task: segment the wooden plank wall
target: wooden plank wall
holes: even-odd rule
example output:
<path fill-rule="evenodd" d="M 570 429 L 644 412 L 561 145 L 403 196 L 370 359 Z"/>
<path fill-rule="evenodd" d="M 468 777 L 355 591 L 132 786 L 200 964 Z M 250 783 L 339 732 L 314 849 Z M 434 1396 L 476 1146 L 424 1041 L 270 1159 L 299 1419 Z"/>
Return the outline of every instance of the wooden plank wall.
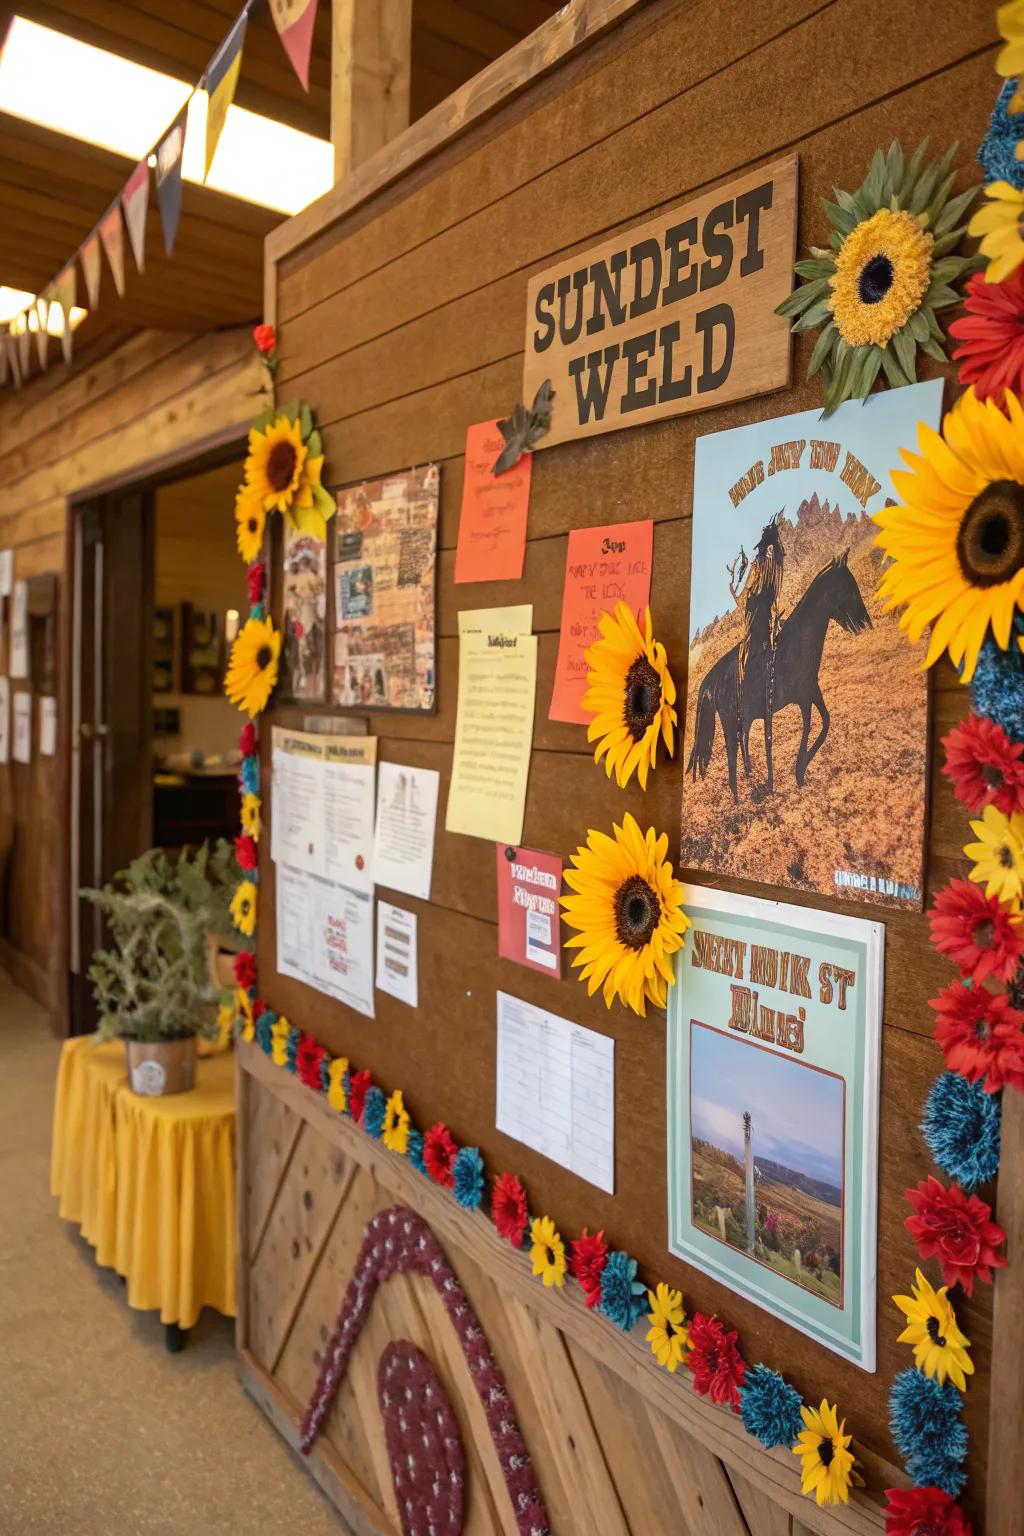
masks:
<path fill-rule="evenodd" d="M 565 1230 L 602 1227 L 652 1274 L 682 1288 L 690 1307 L 718 1312 L 739 1329 L 749 1356 L 784 1370 L 809 1400 L 828 1392 L 846 1414 L 865 1459 L 896 1459 L 886 1426 L 889 1382 L 908 1359 L 889 1297 L 913 1277 L 915 1247 L 903 1229 L 903 1189 L 931 1170 L 916 1124 L 926 1090 L 940 1065 L 927 999 L 949 980 L 948 967 L 930 951 L 924 916 L 847 905 L 850 912 L 885 918 L 887 935 L 880 1178 L 878 1373 L 865 1375 L 666 1254 L 664 1021 L 605 1011 L 572 977 L 557 983 L 496 958 L 494 864 L 480 842 L 442 832 L 455 714 L 458 609 L 530 601 L 540 639 L 537 708 L 523 845 L 570 854 L 590 826 L 606 827 L 627 809 L 679 842 L 681 763 L 659 767 L 648 792 L 620 791 L 589 763 L 582 729 L 547 721 L 568 529 L 645 516 L 656 520 L 652 607 L 679 684 L 684 684 L 693 446 L 699 434 L 820 404 L 820 383 L 802 383 L 810 345 L 795 348 L 793 388 L 777 395 L 558 448 L 535 458 L 524 580 L 455 588 L 452 581 L 466 424 L 506 412 L 519 395 L 527 282 L 532 273 L 786 151 L 800 154 L 800 247 L 824 238 L 819 197 L 860 182 L 876 144 L 959 141 L 959 184 L 978 180 L 974 157 L 994 96 L 992 7 L 937 0 L 923 13 L 918 0 L 786 0 L 754 8 L 740 0 L 656 0 L 398 185 L 333 225 L 281 264 L 276 294 L 281 344 L 279 398 L 307 398 L 324 428 L 328 482 L 337 485 L 436 459 L 442 470 L 439 582 L 438 714 L 427 719 L 371 714 L 383 758 L 438 768 L 442 787 L 431 903 L 395 898 L 419 913 L 420 1012 L 378 994 L 375 1023 L 274 972 L 273 869 L 263 850 L 260 938 L 261 989 L 274 1007 L 406 1094 L 415 1121 L 448 1120 L 458 1141 L 480 1145 L 491 1164 L 522 1173 L 535 1211 L 548 1211 Z M 508 990 L 616 1038 L 618 1193 L 610 1198 L 495 1131 L 495 990 Z M 984 1489 L 992 1290 L 982 1286 L 961 1311 L 979 1369 L 966 1400 L 972 1488 Z M 959 867 L 963 824 L 946 783 L 933 773 L 927 898 Z M 936 672 L 933 742 L 966 707 L 951 671 Z M 296 722 L 301 712 L 280 707 L 267 722 Z M 735 883 L 731 888 L 771 896 L 774 890 Z"/>
<path fill-rule="evenodd" d="M 58 606 L 68 601 L 65 565 L 69 504 L 88 487 L 139 472 L 164 456 L 188 456 L 189 446 L 236 426 L 240 437 L 261 403 L 265 375 L 246 328 L 203 336 L 141 331 L 98 358 L 68 370 L 53 360 L 47 373 L 20 390 L 0 393 L 0 548 L 15 549 L 15 579 L 50 572 L 59 577 Z M 0 822 L 13 833 L 5 943 L 1 955 L 21 985 L 48 1006 L 55 972 L 52 949 L 59 900 L 58 853 L 68 828 L 67 807 L 58 803 L 57 760 L 37 757 L 28 765 L 12 764 L 0 768 Z M 224 508 L 225 538 L 231 537 L 231 505 Z M 60 709 L 64 713 L 67 679 L 59 677 Z"/>

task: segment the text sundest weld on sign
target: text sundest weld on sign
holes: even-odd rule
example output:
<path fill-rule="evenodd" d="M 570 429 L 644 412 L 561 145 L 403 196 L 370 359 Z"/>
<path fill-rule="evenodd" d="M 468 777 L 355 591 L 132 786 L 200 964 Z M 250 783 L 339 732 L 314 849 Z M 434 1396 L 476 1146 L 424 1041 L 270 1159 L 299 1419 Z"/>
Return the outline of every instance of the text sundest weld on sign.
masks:
<path fill-rule="evenodd" d="M 792 156 L 751 173 L 540 273 L 528 285 L 523 397 L 528 403 L 546 378 L 554 389 L 551 431 L 536 444 L 539 448 L 767 392 L 787 386 L 790 376 L 789 322 L 774 311 L 791 289 L 796 230 L 797 159 Z"/>

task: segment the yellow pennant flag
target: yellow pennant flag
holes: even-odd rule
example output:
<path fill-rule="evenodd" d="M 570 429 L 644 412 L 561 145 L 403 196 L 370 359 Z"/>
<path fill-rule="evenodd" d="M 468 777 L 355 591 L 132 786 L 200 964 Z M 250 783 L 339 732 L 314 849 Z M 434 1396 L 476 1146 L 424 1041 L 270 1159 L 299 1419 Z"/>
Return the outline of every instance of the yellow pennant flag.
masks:
<path fill-rule="evenodd" d="M 247 25 L 248 13 L 243 11 L 211 60 L 205 73 L 205 87 L 208 95 L 206 133 L 204 181 L 208 177 L 229 109 L 234 97 L 240 70 Z"/>

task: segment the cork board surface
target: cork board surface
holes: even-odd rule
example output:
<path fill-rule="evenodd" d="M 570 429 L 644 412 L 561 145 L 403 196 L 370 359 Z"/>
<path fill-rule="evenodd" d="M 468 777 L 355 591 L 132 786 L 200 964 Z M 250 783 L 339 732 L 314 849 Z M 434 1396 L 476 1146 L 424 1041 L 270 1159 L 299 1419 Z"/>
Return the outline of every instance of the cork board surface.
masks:
<path fill-rule="evenodd" d="M 886 922 L 886 969 L 879 1172 L 878 1370 L 862 1373 L 667 1254 L 665 1198 L 664 1018 L 606 1009 L 568 974 L 559 983 L 497 957 L 494 857 L 489 845 L 442 830 L 454 731 L 459 609 L 531 601 L 539 647 L 536 716 L 523 845 L 569 855 L 592 826 L 607 827 L 627 810 L 679 843 L 682 760 L 658 766 L 645 796 L 635 784 L 622 792 L 590 761 L 583 728 L 548 721 L 568 529 L 634 518 L 655 519 L 652 608 L 681 692 L 684 686 L 693 454 L 697 435 L 820 405 L 820 385 L 802 383 L 811 343 L 794 346 L 792 387 L 771 395 L 554 448 L 535 457 L 523 580 L 453 586 L 466 426 L 509 410 L 521 391 L 526 290 L 533 275 L 785 152 L 799 155 L 798 246 L 824 239 L 819 197 L 860 182 L 876 145 L 959 138 L 958 185 L 978 180 L 972 158 L 993 101 L 991 9 L 935 0 L 923 29 L 917 0 L 791 0 L 753 9 L 737 0 L 659 1 L 443 153 L 429 173 L 409 177 L 287 261 L 278 281 L 279 398 L 307 398 L 323 427 L 328 483 L 335 486 L 433 460 L 442 466 L 438 572 L 438 710 L 428 719 L 369 714 L 382 759 L 437 768 L 441 786 L 431 903 L 393 896 L 419 916 L 420 1011 L 379 994 L 373 1022 L 274 972 L 274 870 L 261 852 L 260 988 L 273 1006 L 391 1086 L 402 1086 L 417 1124 L 446 1119 L 459 1142 L 479 1145 L 491 1167 L 521 1173 L 534 1211 L 550 1213 L 565 1233 L 601 1226 L 653 1276 L 682 1288 L 690 1309 L 716 1310 L 740 1331 L 747 1356 L 784 1370 L 806 1397 L 838 1399 L 862 1448 L 896 1461 L 886 1427 L 889 1382 L 910 1361 L 889 1296 L 912 1278 L 916 1248 L 903 1229 L 903 1189 L 932 1171 L 917 1125 L 924 1096 L 941 1063 L 927 1000 L 949 980 L 948 966 L 930 950 L 924 915 L 842 903 L 842 910 Z M 495 1131 L 495 993 L 502 989 L 616 1038 L 617 1193 L 609 1196 Z M 963 819 L 937 766 L 936 741 L 967 708 L 951 670 L 934 674 L 927 900 L 960 866 Z M 982 1285 L 959 1309 L 978 1369 L 964 1407 L 971 1436 L 971 1487 L 984 1487 L 992 1291 Z M 828 903 L 768 887 L 721 881 L 727 888 L 824 907 Z M 266 723 L 298 725 L 309 710 L 279 706 Z"/>

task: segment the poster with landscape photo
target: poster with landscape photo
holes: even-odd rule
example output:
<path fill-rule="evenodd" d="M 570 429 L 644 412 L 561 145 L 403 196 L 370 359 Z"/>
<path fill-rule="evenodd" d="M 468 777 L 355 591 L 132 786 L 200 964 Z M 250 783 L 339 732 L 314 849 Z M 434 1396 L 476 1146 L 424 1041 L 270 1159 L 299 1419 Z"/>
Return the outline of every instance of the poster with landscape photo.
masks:
<path fill-rule="evenodd" d="M 871 514 L 896 500 L 889 471 L 901 467 L 900 448 L 916 449 L 918 423 L 940 424 L 942 384 L 935 380 L 844 404 L 829 419 L 812 410 L 700 437 L 695 452 L 688 675 L 685 722 L 681 864 L 685 868 L 855 900 L 918 910 L 922 901 L 926 796 L 928 681 L 897 623 L 875 597 L 882 565 Z"/>
<path fill-rule="evenodd" d="M 677 984 L 670 994 L 667 1083 L 669 1248 L 680 1257 L 867 1370 L 874 1370 L 878 1079 L 885 933 L 880 923 L 688 886 L 683 901 L 693 925 L 677 958 Z"/>

